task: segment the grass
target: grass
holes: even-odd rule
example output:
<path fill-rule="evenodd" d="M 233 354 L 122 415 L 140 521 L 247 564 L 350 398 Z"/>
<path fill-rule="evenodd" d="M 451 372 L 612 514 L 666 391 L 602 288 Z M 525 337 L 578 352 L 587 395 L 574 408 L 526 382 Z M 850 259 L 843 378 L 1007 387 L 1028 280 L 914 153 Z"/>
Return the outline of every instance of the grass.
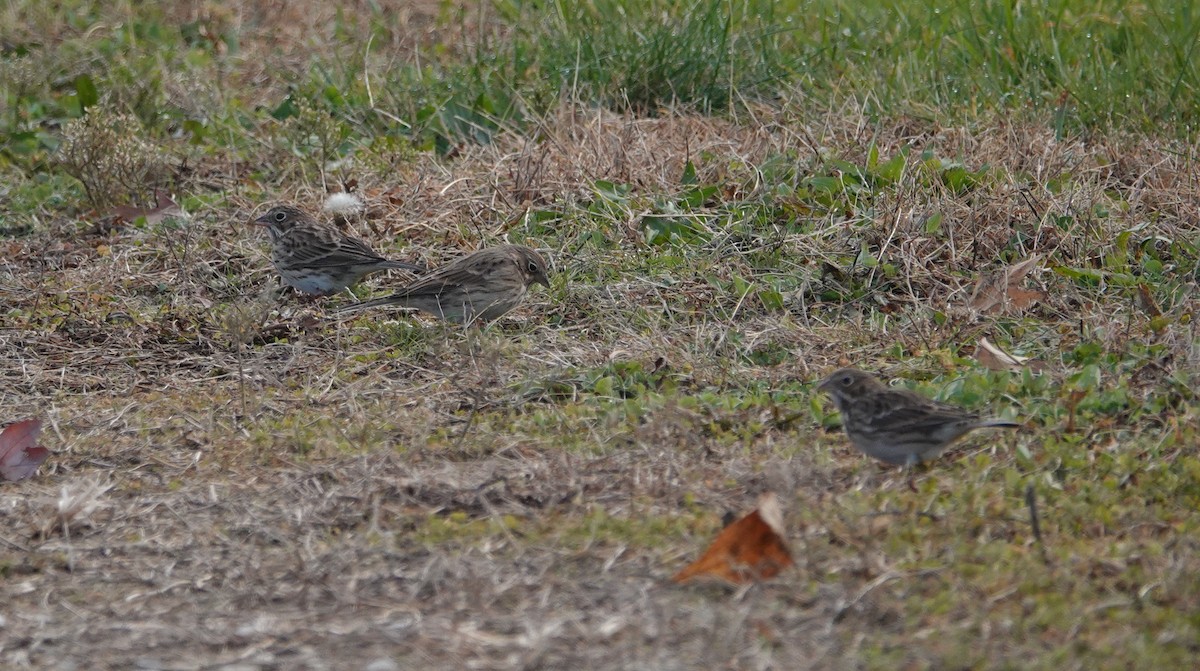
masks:
<path fill-rule="evenodd" d="M 286 668 L 696 668 L 1042 668 L 1183 667 L 1197 655 L 1200 335 L 1195 331 L 1200 262 L 1195 151 L 1195 8 L 1187 3 L 986 4 L 795 2 L 382 3 L 342 11 L 325 3 L 73 3 L 11 3 L 0 11 L 0 377 L 1 423 L 38 415 L 53 457 L 34 479 L 0 488 L 0 624 L 4 667 L 201 668 L 238 664 Z M 498 324 L 472 332 L 387 310 L 336 320 L 327 309 L 345 296 L 308 304 L 277 293 L 264 242 L 246 223 L 271 203 L 288 200 L 316 210 L 326 193 L 354 188 L 367 208 L 347 225 L 381 251 L 433 265 L 501 240 L 538 247 L 553 264 L 552 282 Z M 915 484 L 853 451 L 815 380 L 850 362 L 924 394 L 1023 422 L 1021 431 L 980 433 L 918 475 Z M 746 590 L 668 582 L 716 533 L 726 512 L 744 513 L 765 489 L 780 495 L 797 568 Z M 1040 259 L 1021 286 L 1042 293 L 1032 304 L 982 314 L 970 306 L 980 280 L 1033 256 Z M 1014 370 L 988 370 L 980 360 L 981 338 L 1030 361 Z M 150 211 L 157 189 L 171 193 L 184 212 L 164 219 Z M 382 292 L 399 278 L 379 276 L 355 289 L 360 298 Z"/>

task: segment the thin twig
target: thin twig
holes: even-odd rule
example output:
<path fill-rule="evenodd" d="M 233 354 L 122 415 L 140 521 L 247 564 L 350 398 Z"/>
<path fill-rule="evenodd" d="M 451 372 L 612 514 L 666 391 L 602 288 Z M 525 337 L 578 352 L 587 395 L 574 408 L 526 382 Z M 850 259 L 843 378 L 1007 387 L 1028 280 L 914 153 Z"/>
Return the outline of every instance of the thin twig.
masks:
<path fill-rule="evenodd" d="M 1036 493 L 1032 483 L 1026 487 L 1025 497 L 1029 512 L 1032 531 L 1044 563 L 1050 564 L 1051 562 L 1046 549 L 1040 529 L 1039 518 L 1037 510 Z"/>

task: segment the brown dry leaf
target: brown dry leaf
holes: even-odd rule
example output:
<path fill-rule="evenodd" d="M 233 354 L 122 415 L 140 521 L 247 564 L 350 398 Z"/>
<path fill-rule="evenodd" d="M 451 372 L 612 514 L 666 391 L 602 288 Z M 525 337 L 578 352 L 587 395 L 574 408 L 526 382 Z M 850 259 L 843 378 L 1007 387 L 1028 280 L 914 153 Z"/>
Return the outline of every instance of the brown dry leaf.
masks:
<path fill-rule="evenodd" d="M 1149 286 L 1143 282 L 1137 285 L 1137 304 L 1142 311 L 1150 318 L 1160 317 L 1163 313 L 1154 299 Z"/>
<path fill-rule="evenodd" d="M 135 221 L 140 217 L 145 217 L 147 224 L 154 225 L 159 223 L 168 216 L 179 216 L 183 214 L 182 209 L 170 197 L 165 191 L 155 189 L 155 195 L 157 203 L 153 209 L 143 209 L 125 205 L 114 207 L 111 214 L 122 220 L 129 222 Z"/>
<path fill-rule="evenodd" d="M 710 576 L 720 578 L 735 584 L 744 584 L 758 580 L 769 579 L 794 562 L 783 538 L 782 512 L 777 496 L 769 491 L 761 497 L 757 509 L 728 526 L 720 533 L 701 557 L 674 576 L 673 581 L 679 583 L 698 576 Z"/>
<path fill-rule="evenodd" d="M 1041 255 L 1035 255 L 1021 262 L 1007 267 L 996 273 L 982 277 L 977 284 L 968 303 L 970 308 L 982 314 L 994 314 L 1010 310 L 1018 311 L 1023 310 L 1046 298 L 1043 292 L 1036 290 L 1027 290 L 1020 287 L 1021 283 L 1031 270 L 1035 268 L 1041 259 Z"/>
<path fill-rule="evenodd" d="M 999 371 L 1016 371 L 1025 367 L 1032 358 L 1014 355 L 991 343 L 985 338 L 981 338 L 975 352 L 975 358 L 988 369 Z"/>
<path fill-rule="evenodd" d="M 41 422 L 37 419 L 28 419 L 11 424 L 0 433 L 0 478 L 11 481 L 21 480 L 32 476 L 49 455 L 50 451 L 46 448 L 36 445 L 41 428 Z"/>
<path fill-rule="evenodd" d="M 1076 429 L 1076 416 L 1075 412 L 1078 405 L 1088 394 L 1087 390 L 1076 389 L 1069 392 L 1066 402 L 1068 410 L 1068 417 L 1067 424 L 1063 430 L 1067 433 L 1074 433 Z"/>

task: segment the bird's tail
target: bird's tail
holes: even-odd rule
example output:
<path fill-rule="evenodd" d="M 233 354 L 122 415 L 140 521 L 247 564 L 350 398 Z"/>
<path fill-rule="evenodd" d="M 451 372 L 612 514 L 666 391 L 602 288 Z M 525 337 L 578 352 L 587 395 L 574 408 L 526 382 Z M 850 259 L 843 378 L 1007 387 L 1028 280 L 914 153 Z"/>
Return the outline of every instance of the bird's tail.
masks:
<path fill-rule="evenodd" d="M 334 310 L 334 314 L 346 314 L 374 307 L 397 304 L 393 296 L 386 297 L 340 306 Z"/>
<path fill-rule="evenodd" d="M 977 426 L 981 428 L 986 427 L 1011 428 L 1020 428 L 1022 424 L 1008 420 L 995 419 L 981 421 Z"/>
<path fill-rule="evenodd" d="M 428 272 L 428 268 L 424 266 L 401 261 L 387 260 L 381 265 L 383 268 L 408 270 L 417 274 L 422 274 Z"/>

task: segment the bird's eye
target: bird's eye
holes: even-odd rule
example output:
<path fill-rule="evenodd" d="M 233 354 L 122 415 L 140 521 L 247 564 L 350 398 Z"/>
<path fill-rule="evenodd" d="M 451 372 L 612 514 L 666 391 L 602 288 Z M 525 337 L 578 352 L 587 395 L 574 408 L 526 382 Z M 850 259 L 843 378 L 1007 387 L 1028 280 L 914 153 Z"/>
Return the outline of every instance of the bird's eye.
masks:
<path fill-rule="evenodd" d="M 527 267 L 527 272 L 532 275 L 536 275 L 539 273 L 539 269 L 536 263 L 530 260 Z"/>
<path fill-rule="evenodd" d="M 850 386 L 853 382 L 852 376 L 848 375 L 844 375 L 840 380 L 841 386 Z"/>
<path fill-rule="evenodd" d="M 287 215 L 284 211 L 280 211 L 275 213 L 274 217 L 275 221 L 279 222 L 283 222 L 287 219 Z"/>

